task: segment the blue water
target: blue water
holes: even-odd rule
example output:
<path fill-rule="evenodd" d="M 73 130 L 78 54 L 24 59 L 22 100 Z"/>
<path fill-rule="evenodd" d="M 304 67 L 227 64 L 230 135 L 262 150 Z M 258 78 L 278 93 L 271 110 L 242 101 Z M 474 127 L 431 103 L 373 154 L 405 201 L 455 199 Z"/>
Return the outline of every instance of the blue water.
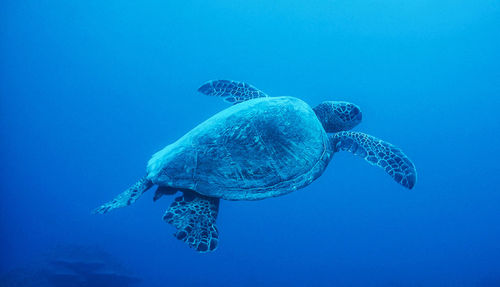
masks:
<path fill-rule="evenodd" d="M 0 273 L 25 264 L 56 244 L 96 245 L 116 257 L 142 280 L 144 286 L 500 286 L 500 197 L 499 180 L 500 34 L 500 2 L 487 0 L 423 1 L 332 1 L 320 0 L 238 1 L 22 1 L 4 0 L 0 5 L 0 140 L 1 170 L 0 231 Z M 148 157 L 228 105 L 221 100 L 196 93 L 197 88 L 207 80 L 225 78 L 249 82 L 272 96 L 291 96 L 301 98 L 313 106 L 325 100 L 346 100 L 357 104 L 363 111 L 363 122 L 355 128 L 398 145 L 415 162 L 419 179 L 413 191 L 405 190 L 381 170 L 348 153 L 337 153 L 324 174 L 310 186 L 282 197 L 253 202 L 221 202 L 218 220 L 221 241 L 215 253 L 198 254 L 171 235 L 175 230 L 161 219 L 173 196 L 153 203 L 151 190 L 133 205 L 101 216 L 89 214 L 91 210 L 126 189 L 144 174 Z"/>

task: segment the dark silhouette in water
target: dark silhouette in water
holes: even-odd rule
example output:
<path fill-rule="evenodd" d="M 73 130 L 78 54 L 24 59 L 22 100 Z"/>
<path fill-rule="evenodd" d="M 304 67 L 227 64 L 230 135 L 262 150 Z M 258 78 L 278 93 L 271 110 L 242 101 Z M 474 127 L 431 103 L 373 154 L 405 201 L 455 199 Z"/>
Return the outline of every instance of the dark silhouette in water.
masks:
<path fill-rule="evenodd" d="M 57 248 L 41 262 L 31 264 L 11 271 L 3 275 L 0 279 L 0 286 L 7 287 L 29 287 L 33 286 L 42 287 L 121 287 L 133 286 L 140 282 L 141 280 L 128 274 L 124 268 L 112 257 L 108 254 L 100 250 L 94 248 L 81 246 L 70 246 Z"/>

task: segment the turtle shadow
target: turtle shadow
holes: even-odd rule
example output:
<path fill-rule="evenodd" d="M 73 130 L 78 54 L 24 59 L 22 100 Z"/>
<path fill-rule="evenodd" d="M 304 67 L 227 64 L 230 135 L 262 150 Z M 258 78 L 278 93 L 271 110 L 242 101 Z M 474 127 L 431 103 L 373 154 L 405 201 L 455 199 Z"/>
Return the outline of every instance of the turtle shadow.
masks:
<path fill-rule="evenodd" d="M 68 246 L 58 247 L 46 254 L 40 261 L 27 263 L 23 266 L 16 268 L 5 273 L 0 276 L 0 286 L 9 287 L 30 287 L 34 286 L 43 287 L 99 287 L 103 286 L 110 287 L 119 287 L 137 286 L 142 280 L 134 276 L 119 263 L 114 257 L 98 248 L 85 246 L 67 245 Z"/>

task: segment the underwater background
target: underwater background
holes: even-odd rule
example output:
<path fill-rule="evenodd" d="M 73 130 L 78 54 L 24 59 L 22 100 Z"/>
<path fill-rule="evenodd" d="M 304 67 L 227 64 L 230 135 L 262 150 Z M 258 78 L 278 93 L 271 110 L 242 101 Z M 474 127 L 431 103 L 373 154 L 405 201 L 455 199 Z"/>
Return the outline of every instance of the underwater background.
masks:
<path fill-rule="evenodd" d="M 135 286 L 500 286 L 500 193 L 499 182 L 500 72 L 500 1 L 481 0 L 401 1 L 387 0 L 190 1 L 3 1 L 0 5 L 0 189 L 0 274 L 31 265 L 59 245 L 87 246 L 105 251 L 127 268 L 129 274 L 141 279 Z M 295 96 L 314 106 L 325 100 L 345 100 L 359 105 L 363 112 L 363 122 L 354 130 L 365 132 L 397 145 L 415 162 L 419 178 L 413 190 L 407 191 L 381 170 L 348 153 L 337 153 L 323 175 L 310 186 L 282 197 L 252 202 L 221 202 L 218 220 L 221 241 L 215 253 L 199 254 L 172 236 L 175 229 L 161 220 L 173 197 L 165 197 L 153 204 L 151 190 L 133 205 L 102 216 L 90 214 L 92 209 L 113 198 L 145 174 L 145 166 L 151 155 L 228 105 L 220 99 L 201 95 L 195 90 L 210 79 L 230 79 L 248 82 L 272 96 Z"/>

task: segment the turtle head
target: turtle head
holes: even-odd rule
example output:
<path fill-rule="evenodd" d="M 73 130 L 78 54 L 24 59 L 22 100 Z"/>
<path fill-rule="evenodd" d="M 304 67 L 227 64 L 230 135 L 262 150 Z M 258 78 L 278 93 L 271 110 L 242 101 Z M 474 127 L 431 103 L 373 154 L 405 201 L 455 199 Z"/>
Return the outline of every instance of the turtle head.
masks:
<path fill-rule="evenodd" d="M 360 109 L 357 105 L 348 102 L 338 101 L 325 101 L 317 106 L 313 109 L 326 132 L 328 133 L 332 133 L 349 130 L 351 129 L 360 123 L 362 119 L 362 113 Z"/>

